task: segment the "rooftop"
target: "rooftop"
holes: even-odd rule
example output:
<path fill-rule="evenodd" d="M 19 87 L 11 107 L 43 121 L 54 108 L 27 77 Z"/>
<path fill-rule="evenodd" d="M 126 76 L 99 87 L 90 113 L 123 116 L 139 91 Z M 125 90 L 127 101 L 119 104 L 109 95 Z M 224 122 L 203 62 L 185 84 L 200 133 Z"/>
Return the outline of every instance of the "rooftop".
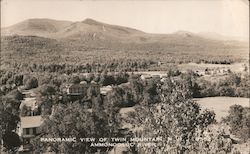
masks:
<path fill-rule="evenodd" d="M 27 116 L 25 117 L 21 117 L 21 128 L 27 128 L 40 127 L 40 126 L 42 123 L 42 117 L 40 116 Z"/>
<path fill-rule="evenodd" d="M 87 84 L 87 82 L 85 81 L 81 81 L 80 84 Z"/>
<path fill-rule="evenodd" d="M 101 94 L 102 94 L 106 95 L 107 93 L 108 92 L 112 90 L 113 89 L 112 86 L 108 85 L 109 86 L 105 86 L 100 88 Z"/>

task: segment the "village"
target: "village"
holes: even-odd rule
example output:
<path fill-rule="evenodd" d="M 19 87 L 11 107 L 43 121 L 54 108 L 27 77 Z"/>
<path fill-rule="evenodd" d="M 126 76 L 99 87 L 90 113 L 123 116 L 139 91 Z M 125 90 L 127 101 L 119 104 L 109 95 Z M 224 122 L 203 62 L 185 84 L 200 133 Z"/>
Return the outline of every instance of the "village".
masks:
<path fill-rule="evenodd" d="M 39 128 L 43 123 L 44 118 L 41 114 L 42 107 L 38 105 L 37 100 L 37 94 L 35 89 L 25 90 L 24 87 L 18 87 L 19 91 L 24 95 L 24 99 L 21 101 L 20 110 L 23 111 L 25 107 L 25 111 L 20 113 L 20 122 L 18 126 L 18 134 L 22 139 L 22 145 L 19 149 L 20 152 L 30 151 L 32 149 L 32 145 L 30 143 L 31 140 L 42 133 Z M 113 90 L 113 85 L 101 86 L 93 80 L 89 84 L 85 81 L 81 81 L 78 83 L 65 83 L 62 90 L 63 95 L 58 98 L 63 99 L 64 96 L 70 97 L 72 101 L 79 100 L 84 103 L 86 107 L 90 112 L 92 111 L 91 106 L 91 101 L 88 96 L 88 92 L 91 88 L 91 92 L 103 98 L 110 92 Z M 140 75 L 141 80 L 152 80 L 150 79 L 159 80 L 163 83 L 169 75 L 165 72 L 152 71 L 150 72 L 135 72 L 135 74 Z M 227 75 L 231 71 L 226 68 L 215 68 L 209 69 L 207 68 L 202 71 L 200 70 L 194 70 L 197 75 L 200 76 L 223 75 Z M 134 108 L 122 108 L 120 112 L 125 118 L 128 112 L 134 111 Z M 129 82 L 118 85 L 120 87 L 127 86 L 131 83 Z M 53 115 L 53 105 L 52 110 L 50 117 L 54 116 Z M 187 71 L 182 71 L 185 72 Z"/>

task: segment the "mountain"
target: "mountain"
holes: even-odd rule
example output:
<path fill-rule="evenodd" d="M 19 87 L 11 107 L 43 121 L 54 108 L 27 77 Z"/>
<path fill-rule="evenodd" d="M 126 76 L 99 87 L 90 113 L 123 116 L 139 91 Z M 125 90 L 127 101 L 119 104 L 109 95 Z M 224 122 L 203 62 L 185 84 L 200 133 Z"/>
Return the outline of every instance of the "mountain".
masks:
<path fill-rule="evenodd" d="M 2 36 L 33 36 L 51 39 L 56 40 L 57 44 L 62 44 L 65 50 L 86 50 L 91 48 L 94 49 L 122 50 L 126 50 L 167 51 L 175 52 L 182 51 L 216 52 L 221 49 L 226 50 L 230 50 L 243 47 L 245 48 L 249 45 L 243 42 L 222 40 L 214 39 L 216 38 L 206 37 L 203 33 L 202 35 L 184 31 L 179 31 L 175 33 L 169 34 L 151 34 L 147 33 L 131 28 L 116 25 L 112 25 L 104 23 L 91 19 L 86 19 L 82 21 L 78 22 L 62 21 L 47 19 L 30 19 L 9 27 L 1 29 Z M 8 41 L 13 39 L 9 38 L 2 40 Z M 22 40 L 26 40 L 26 38 L 19 38 Z"/>
<path fill-rule="evenodd" d="M 116 61 L 123 63 L 123 61 L 136 61 L 145 63 L 145 65 L 151 65 L 154 67 L 156 62 L 161 61 L 166 64 L 171 63 L 177 63 L 200 62 L 205 60 L 211 62 L 223 62 L 227 61 L 232 62 L 241 62 L 247 59 L 249 52 L 249 45 L 247 42 L 223 40 L 214 39 L 203 36 L 199 34 L 185 31 L 180 31 L 170 34 L 155 34 L 147 33 L 131 28 L 103 23 L 92 19 L 88 19 L 78 22 L 60 21 L 48 19 L 30 19 L 6 28 L 1 29 L 1 57 L 3 57 L 0 66 L 7 69 L 22 64 L 24 69 L 32 63 L 46 66 L 45 68 L 50 67 L 50 64 L 68 64 L 105 63 L 113 65 L 111 62 Z M 125 63 L 121 65 L 127 65 Z"/>
<path fill-rule="evenodd" d="M 6 36 L 14 35 L 29 36 L 37 36 L 42 37 L 59 39 L 63 39 L 67 38 L 75 40 L 104 40 L 119 41 L 144 42 L 169 41 L 169 39 L 178 39 L 182 38 L 187 39 L 204 39 L 217 40 L 215 41 L 221 40 L 225 41 L 226 40 L 230 40 L 229 38 L 215 33 L 197 33 L 197 34 L 185 31 L 178 31 L 174 33 L 170 34 L 150 34 L 131 28 L 116 25 L 112 25 L 104 23 L 88 18 L 83 21 L 79 22 L 63 21 L 48 19 L 29 19 L 6 28 L 1 28 L 1 35 Z"/>
<path fill-rule="evenodd" d="M 6 28 L 2 28 L 1 30 L 1 34 L 4 35 L 22 35 L 27 36 L 32 35 L 39 36 L 43 36 L 49 37 L 50 35 L 60 31 L 69 26 L 69 25 L 73 23 L 69 21 L 61 21 L 49 19 L 29 19 L 22 22 L 16 24 L 12 26 Z"/>
<path fill-rule="evenodd" d="M 2 35 L 21 35 L 25 36 L 32 35 L 44 37 L 54 38 L 58 38 L 75 37 L 80 34 L 85 34 L 96 33 L 100 34 L 100 33 L 108 35 L 122 35 L 120 36 L 127 35 L 141 34 L 144 32 L 130 28 L 102 23 L 88 18 L 81 22 L 60 21 L 56 20 L 48 19 L 29 19 L 9 27 L 1 29 Z"/>

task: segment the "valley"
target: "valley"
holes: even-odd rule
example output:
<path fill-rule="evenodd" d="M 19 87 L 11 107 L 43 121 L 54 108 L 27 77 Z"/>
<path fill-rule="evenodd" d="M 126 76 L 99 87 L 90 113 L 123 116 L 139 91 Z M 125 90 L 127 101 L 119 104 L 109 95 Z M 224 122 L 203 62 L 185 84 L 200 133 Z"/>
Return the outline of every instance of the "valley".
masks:
<path fill-rule="evenodd" d="M 249 85 L 249 43 L 244 41 L 232 40 L 221 37 L 216 38 L 211 35 L 181 31 L 168 34 L 156 34 L 148 33 L 132 28 L 104 23 L 89 18 L 82 21 L 75 22 L 46 19 L 29 19 L 9 27 L 1 28 L 0 95 L 0 114 L 8 117 L 0 120 L 3 130 L 0 135 L 3 136 L 4 149 L 8 151 L 55 153 L 68 153 L 81 152 L 98 154 L 119 151 L 119 147 L 90 147 L 91 143 L 86 142 L 62 143 L 43 143 L 40 138 L 54 138 L 72 136 L 76 138 L 101 138 L 105 136 L 110 143 L 114 137 L 124 138 L 141 137 L 158 137 L 163 138 L 162 143 L 156 143 L 157 147 L 148 147 L 144 145 L 135 144 L 135 147 L 126 147 L 124 152 L 139 153 L 175 153 L 242 153 L 247 151 L 241 146 L 249 145 Z M 231 132 L 219 128 L 224 125 Z"/>

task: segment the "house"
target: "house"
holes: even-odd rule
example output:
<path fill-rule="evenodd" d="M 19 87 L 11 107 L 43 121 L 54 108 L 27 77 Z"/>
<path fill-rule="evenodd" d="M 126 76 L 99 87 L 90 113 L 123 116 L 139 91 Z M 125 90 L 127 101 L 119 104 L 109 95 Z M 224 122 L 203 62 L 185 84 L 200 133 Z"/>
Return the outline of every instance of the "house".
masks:
<path fill-rule="evenodd" d="M 118 86 L 118 87 L 125 88 L 129 87 L 130 86 L 130 82 L 125 82 L 127 83 L 123 83 L 119 85 Z"/>
<path fill-rule="evenodd" d="M 101 87 L 100 89 L 100 93 L 103 95 L 107 95 L 107 94 L 110 90 L 111 92 L 113 88 L 111 88 L 113 87 L 109 85 L 107 86 Z"/>
<path fill-rule="evenodd" d="M 94 90 L 97 95 L 101 94 L 100 93 L 100 85 L 94 81 L 90 81 L 92 82 L 89 84 L 87 82 L 83 81 L 78 84 L 71 84 L 66 86 L 66 92 L 68 95 L 75 96 L 87 96 L 88 90 L 89 88 L 93 88 L 90 90 Z"/>
<path fill-rule="evenodd" d="M 40 134 L 39 126 L 40 127 L 42 123 L 42 117 L 40 116 L 24 116 L 26 117 L 21 117 L 21 121 L 20 128 L 21 128 L 20 132 L 20 136 L 22 136 L 24 138 L 29 138 L 34 137 L 39 134 Z"/>
<path fill-rule="evenodd" d="M 141 75 L 141 79 L 144 80 L 152 78 L 152 76 L 147 74 L 143 75 Z"/>
<path fill-rule="evenodd" d="M 87 89 L 88 91 L 89 85 L 86 83 L 81 83 L 79 84 L 72 84 L 68 86 L 66 92 L 68 93 L 66 94 L 75 95 L 82 95 L 86 94 L 85 95 L 87 94 Z"/>
<path fill-rule="evenodd" d="M 21 117 L 20 125 L 19 130 L 19 137 L 20 135 L 23 141 L 23 146 L 21 148 L 22 150 L 20 151 L 25 151 L 30 150 L 31 146 L 30 144 L 30 140 L 35 137 L 41 133 L 40 128 L 41 125 L 43 121 L 41 116 L 28 116 L 24 117 Z"/>

